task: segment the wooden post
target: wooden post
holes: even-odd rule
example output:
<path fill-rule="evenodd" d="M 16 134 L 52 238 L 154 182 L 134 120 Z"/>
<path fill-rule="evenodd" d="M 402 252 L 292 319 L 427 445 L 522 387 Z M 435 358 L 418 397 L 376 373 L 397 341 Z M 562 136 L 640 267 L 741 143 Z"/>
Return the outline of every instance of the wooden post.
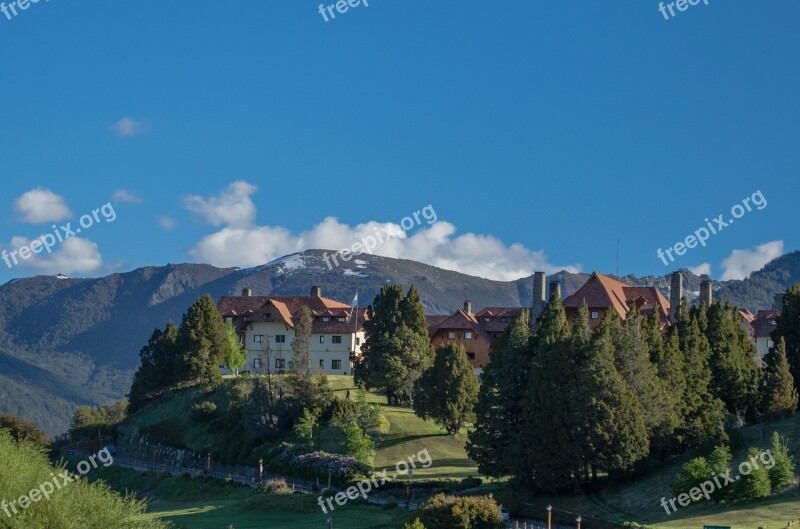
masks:
<path fill-rule="evenodd" d="M 549 504 L 547 507 L 547 529 L 552 529 L 552 508 Z"/>

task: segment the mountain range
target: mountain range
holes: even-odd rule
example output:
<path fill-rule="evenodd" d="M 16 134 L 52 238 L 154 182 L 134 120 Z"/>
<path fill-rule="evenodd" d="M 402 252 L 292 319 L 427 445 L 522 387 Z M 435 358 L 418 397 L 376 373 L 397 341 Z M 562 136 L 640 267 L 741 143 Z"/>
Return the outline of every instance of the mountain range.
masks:
<path fill-rule="evenodd" d="M 362 254 L 338 267 L 328 268 L 321 250 L 308 250 L 251 269 L 222 268 L 201 264 L 174 264 L 146 267 L 98 278 L 71 278 L 61 275 L 16 279 L 0 286 L 0 410 L 35 420 L 50 436 L 66 431 L 76 406 L 105 404 L 124 397 L 139 361 L 138 353 L 156 327 L 163 327 L 170 320 L 178 322 L 193 301 L 208 292 L 215 300 L 224 295 L 235 295 L 248 286 L 255 295 L 306 295 L 312 286 L 321 286 L 323 296 L 349 303 L 358 292 L 361 307 L 369 303 L 384 284 L 414 285 L 419 291 L 428 314 L 451 313 L 469 299 L 476 309 L 486 306 L 530 306 L 532 299 L 532 276 L 505 282 L 480 278 L 408 260 Z M 714 282 L 715 296 L 753 310 L 772 307 L 775 296 L 800 279 L 800 252 L 793 252 L 774 260 L 744 280 Z M 563 271 L 547 277 L 561 282 L 564 297 L 577 290 L 589 276 Z M 668 296 L 669 274 L 644 277 L 626 276 L 620 279 L 633 285 L 655 285 Z M 691 302 L 698 295 L 700 278 L 684 269 L 686 295 Z"/>

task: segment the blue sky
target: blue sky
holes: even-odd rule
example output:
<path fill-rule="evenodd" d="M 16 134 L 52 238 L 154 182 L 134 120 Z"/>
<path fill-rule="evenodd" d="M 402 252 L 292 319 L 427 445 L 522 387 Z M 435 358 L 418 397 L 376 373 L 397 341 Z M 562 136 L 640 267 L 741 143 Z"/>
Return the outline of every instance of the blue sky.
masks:
<path fill-rule="evenodd" d="M 114 222 L 99 221 L 72 239 L 10 267 L 0 260 L 0 281 L 42 273 L 94 276 L 150 265 L 193 261 L 228 266 L 253 266 L 306 247 L 345 248 L 385 223 L 395 223 L 430 204 L 436 212 L 436 224 L 420 223 L 374 251 L 499 279 L 529 275 L 534 269 L 615 270 L 617 238 L 621 241 L 621 272 L 642 275 L 704 265 L 716 279 L 742 276 L 778 254 L 798 249 L 798 165 L 800 129 L 800 44 L 795 36 L 800 4 L 786 0 L 767 3 L 709 0 L 665 20 L 652 0 L 597 2 L 373 0 L 325 23 L 317 1 L 255 2 L 115 2 L 56 0 L 34 4 L 9 20 L 0 13 L 3 100 L 0 106 L 0 248 L 10 253 L 60 225 L 73 222 L 113 199 Z M 665 266 L 656 253 L 671 246 L 759 190 L 768 202 Z"/>

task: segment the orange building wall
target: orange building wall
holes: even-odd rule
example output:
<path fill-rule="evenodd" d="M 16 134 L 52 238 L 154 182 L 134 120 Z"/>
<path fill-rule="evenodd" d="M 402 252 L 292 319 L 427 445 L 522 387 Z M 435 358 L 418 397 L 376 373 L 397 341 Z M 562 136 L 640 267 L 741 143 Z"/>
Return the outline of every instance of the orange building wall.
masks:
<path fill-rule="evenodd" d="M 450 343 L 454 343 L 462 345 L 468 353 L 470 352 L 475 353 L 475 358 L 470 361 L 474 368 L 484 368 L 489 362 L 489 352 L 492 344 L 484 339 L 484 338 L 473 331 L 473 338 L 468 340 L 464 338 L 464 333 L 470 331 L 460 330 L 453 330 L 439 329 L 430 340 L 436 349 L 437 348 Z M 448 332 L 455 332 L 456 338 L 448 338 Z"/>

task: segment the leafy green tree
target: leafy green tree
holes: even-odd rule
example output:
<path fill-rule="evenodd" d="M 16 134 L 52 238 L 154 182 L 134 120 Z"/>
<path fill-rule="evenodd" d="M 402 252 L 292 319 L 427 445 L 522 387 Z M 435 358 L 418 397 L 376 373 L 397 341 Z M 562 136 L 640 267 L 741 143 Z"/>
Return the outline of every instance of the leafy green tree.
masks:
<path fill-rule="evenodd" d="M 711 348 L 709 363 L 713 377 L 711 387 L 713 394 L 724 402 L 729 412 L 735 416 L 744 417 L 757 409 L 761 376 L 761 368 L 758 363 L 755 347 L 742 325 L 737 308 L 717 301 L 707 309 L 707 322 L 705 333 Z M 706 313 L 704 305 L 701 311 L 701 315 Z"/>
<path fill-rule="evenodd" d="M 415 384 L 414 412 L 422 419 L 431 419 L 443 426 L 449 434 L 457 435 L 464 423 L 474 420 L 474 409 L 478 398 L 479 384 L 473 368 L 467 358 L 465 347 L 459 344 L 448 344 L 437 349 L 433 366 L 422 374 Z"/>
<path fill-rule="evenodd" d="M 785 342 L 786 354 L 789 362 L 796 387 L 800 382 L 800 284 L 795 284 L 790 287 L 783 296 L 782 300 L 781 315 L 776 319 L 777 326 L 772 335 L 773 342 L 777 344 L 783 338 Z"/>
<path fill-rule="evenodd" d="M 752 500 L 766 497 L 770 495 L 772 491 L 772 486 L 768 471 L 764 466 L 751 464 L 752 471 L 748 474 L 741 474 L 737 483 L 736 494 L 739 499 L 744 500 Z M 755 447 L 748 450 L 748 461 L 757 461 L 760 459 L 761 451 Z"/>
<path fill-rule="evenodd" d="M 24 441 L 41 448 L 45 448 L 49 446 L 49 441 L 45 433 L 40 430 L 34 423 L 25 419 L 9 414 L 0 414 L 0 435 L 5 431 L 18 443 Z"/>
<path fill-rule="evenodd" d="M 292 398 L 296 400 L 300 408 L 307 408 L 315 418 L 319 418 L 322 414 L 324 410 L 330 406 L 334 399 L 334 394 L 329 382 L 327 375 L 320 369 L 313 375 L 305 375 L 293 373 L 288 373 L 285 375 L 287 388 Z"/>
<path fill-rule="evenodd" d="M 469 432 L 467 451 L 471 459 L 477 462 L 481 473 L 493 477 L 502 477 L 512 474 L 527 450 L 525 439 L 525 407 L 531 359 L 530 344 L 530 313 L 526 308 L 519 317 L 513 319 L 503 333 L 491 342 L 490 363 L 484 368 L 475 411 L 476 418 L 473 430 Z"/>
<path fill-rule="evenodd" d="M 764 396 L 763 400 L 765 414 L 772 416 L 781 416 L 793 413 L 796 409 L 798 404 L 798 394 L 787 357 L 786 350 L 785 338 L 781 337 L 776 347 L 765 356 L 765 373 Z"/>
<path fill-rule="evenodd" d="M 307 408 L 304 408 L 302 416 L 297 421 L 293 429 L 295 435 L 298 440 L 299 441 L 309 446 L 313 446 L 313 429 L 316 421 L 315 418 Z"/>
<path fill-rule="evenodd" d="M 411 522 L 407 523 L 404 527 L 404 529 L 426 529 L 423 523 L 418 519 L 413 519 Z"/>
<path fill-rule="evenodd" d="M 116 428 L 126 419 L 128 404 L 127 400 L 123 399 L 110 405 L 97 407 L 79 406 L 74 413 L 69 432 L 70 438 L 74 441 L 86 439 L 95 439 L 99 437 L 108 439 L 116 434 Z"/>
<path fill-rule="evenodd" d="M 772 491 L 778 491 L 790 485 L 795 480 L 795 465 L 792 457 L 789 453 L 788 447 L 786 443 L 777 432 L 774 432 L 771 453 L 775 465 L 768 469 L 768 474 L 772 487 Z"/>
<path fill-rule="evenodd" d="M 190 381 L 199 380 L 207 384 L 218 384 L 221 379 L 219 367 L 225 360 L 225 328 L 223 319 L 210 295 L 206 294 L 194 302 L 182 319 L 178 335 L 178 344 L 181 354 L 182 363 L 185 368 L 186 377 L 182 380 Z"/>
<path fill-rule="evenodd" d="M 345 437 L 342 448 L 343 453 L 352 457 L 365 464 L 371 464 L 372 457 L 374 452 L 374 443 L 369 435 L 361 429 L 356 420 L 352 419 L 340 425 Z"/>
<path fill-rule="evenodd" d="M 238 375 L 239 370 L 245 366 L 247 359 L 247 353 L 236 332 L 232 324 L 228 321 L 225 325 L 225 332 L 224 351 L 225 363 L 230 370 L 233 371 L 234 375 Z"/>
<path fill-rule="evenodd" d="M 291 367 L 294 372 L 302 375 L 310 373 L 311 353 L 311 346 L 313 319 L 311 312 L 308 306 L 302 306 L 294 321 L 294 327 L 295 337 L 292 343 L 293 361 Z"/>

